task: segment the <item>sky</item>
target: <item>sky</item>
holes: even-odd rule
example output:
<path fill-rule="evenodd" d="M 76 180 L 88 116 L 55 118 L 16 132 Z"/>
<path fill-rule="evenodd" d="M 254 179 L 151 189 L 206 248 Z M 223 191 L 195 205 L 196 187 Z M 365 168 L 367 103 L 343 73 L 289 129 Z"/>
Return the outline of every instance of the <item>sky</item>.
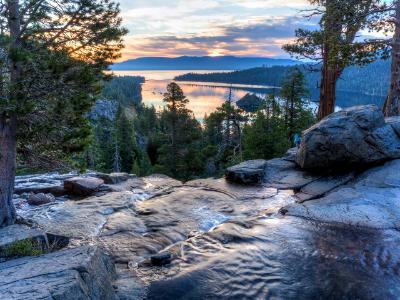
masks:
<path fill-rule="evenodd" d="M 307 8 L 308 1 L 304 0 L 120 0 L 123 23 L 129 32 L 125 39 L 126 47 L 123 51 L 121 60 L 140 57 L 157 56 L 166 57 L 211 55 L 209 56 L 230 55 L 240 56 L 289 57 L 282 49 L 282 45 L 293 40 L 295 28 L 315 28 L 316 23 L 302 17 L 301 10 Z"/>

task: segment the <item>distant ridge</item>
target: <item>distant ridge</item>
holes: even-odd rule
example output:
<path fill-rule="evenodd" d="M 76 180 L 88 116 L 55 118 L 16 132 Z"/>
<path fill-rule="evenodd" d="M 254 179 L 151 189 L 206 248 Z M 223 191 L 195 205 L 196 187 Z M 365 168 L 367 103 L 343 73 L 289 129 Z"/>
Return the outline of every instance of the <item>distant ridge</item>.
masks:
<path fill-rule="evenodd" d="M 281 66 L 295 65 L 301 62 L 289 59 L 281 59 L 262 57 L 246 57 L 224 56 L 215 57 L 205 56 L 198 57 L 194 56 L 182 56 L 174 58 L 156 57 L 145 57 L 129 60 L 112 65 L 111 70 L 240 70 L 264 66 L 268 67 L 280 65 Z"/>

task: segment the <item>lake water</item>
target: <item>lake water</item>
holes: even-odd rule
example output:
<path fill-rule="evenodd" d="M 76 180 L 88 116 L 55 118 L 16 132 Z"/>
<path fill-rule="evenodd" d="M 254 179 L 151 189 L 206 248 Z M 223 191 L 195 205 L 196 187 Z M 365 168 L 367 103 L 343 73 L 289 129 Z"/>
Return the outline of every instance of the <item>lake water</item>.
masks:
<path fill-rule="evenodd" d="M 196 118 L 202 119 L 205 114 L 209 114 L 214 111 L 228 98 L 230 85 L 225 83 L 187 82 L 178 82 L 185 94 L 189 100 L 188 108 L 194 112 Z M 174 77 L 188 73 L 199 73 L 222 72 L 231 72 L 228 70 L 221 71 L 193 70 L 185 70 L 139 71 L 113 71 L 116 76 L 142 76 L 146 78 L 146 82 L 142 86 L 142 92 L 143 102 L 147 105 L 153 105 L 158 109 L 163 108 L 163 95 L 166 91 L 167 85 L 172 82 Z M 273 88 L 269 86 L 245 85 L 232 85 L 232 100 L 236 101 L 243 97 L 250 91 L 256 92 L 259 94 L 265 94 L 264 90 Z"/>
<path fill-rule="evenodd" d="M 202 120 L 205 114 L 209 114 L 214 111 L 228 98 L 230 86 L 232 88 L 232 98 L 233 102 L 239 100 L 249 92 L 254 93 L 261 97 L 265 97 L 265 95 L 278 88 L 270 86 L 233 84 L 204 82 L 195 82 L 183 81 L 178 83 L 181 87 L 189 100 L 188 106 L 194 113 L 197 119 Z M 121 76 L 127 75 L 132 76 L 142 76 L 146 78 L 146 82 L 142 86 L 142 91 L 143 103 L 147 105 L 154 105 L 159 111 L 163 106 L 163 95 L 166 91 L 166 87 L 176 76 L 188 73 L 199 73 L 201 74 L 215 72 L 232 72 L 228 70 L 214 71 L 206 70 L 150 70 L 135 70 L 133 71 L 114 71 L 114 75 Z M 366 95 L 359 92 L 337 91 L 337 103 L 336 110 L 356 105 L 375 104 L 379 106 L 383 106 L 384 96 L 376 96 Z M 316 112 L 318 107 L 319 95 L 319 90 L 313 88 L 310 92 L 310 107 Z"/>

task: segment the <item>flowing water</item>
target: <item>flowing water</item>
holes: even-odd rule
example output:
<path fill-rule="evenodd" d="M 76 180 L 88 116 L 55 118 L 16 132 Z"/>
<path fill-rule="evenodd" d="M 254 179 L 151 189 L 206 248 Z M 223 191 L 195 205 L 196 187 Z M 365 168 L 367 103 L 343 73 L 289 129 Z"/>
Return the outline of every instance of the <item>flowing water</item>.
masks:
<path fill-rule="evenodd" d="M 302 221 L 297 219 L 260 218 L 244 227 L 234 223 L 227 223 L 207 235 L 187 241 L 182 247 L 184 254 L 169 267 L 170 271 L 166 278 L 150 283 L 148 299 L 335 299 L 397 299 L 400 291 L 399 280 L 399 252 L 397 248 L 400 241 L 399 235 L 395 232 L 357 231 Z"/>

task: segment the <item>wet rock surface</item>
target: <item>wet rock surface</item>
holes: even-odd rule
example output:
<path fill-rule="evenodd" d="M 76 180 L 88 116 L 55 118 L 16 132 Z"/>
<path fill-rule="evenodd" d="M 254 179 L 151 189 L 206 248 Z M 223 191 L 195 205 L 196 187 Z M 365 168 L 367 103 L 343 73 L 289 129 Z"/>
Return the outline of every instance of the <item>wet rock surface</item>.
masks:
<path fill-rule="evenodd" d="M 54 195 L 50 194 L 51 193 L 47 194 L 42 193 L 34 194 L 33 193 L 29 195 L 27 201 L 30 205 L 41 205 L 53 202 L 55 201 L 55 199 Z"/>
<path fill-rule="evenodd" d="M 352 181 L 355 177 L 354 173 L 350 173 L 343 175 L 338 175 L 324 176 L 303 186 L 295 196 L 298 202 L 302 202 L 314 199 L 319 198 L 330 192 L 336 188 L 344 185 Z"/>
<path fill-rule="evenodd" d="M 101 179 L 107 184 L 116 184 L 135 178 L 136 176 L 131 174 L 125 173 L 114 173 L 108 174 L 101 173 L 97 174 L 97 177 Z"/>
<path fill-rule="evenodd" d="M 103 299 L 180 299 L 236 299 L 281 298 L 290 299 L 331 298 L 396 299 L 400 294 L 400 258 L 398 254 L 400 207 L 400 160 L 392 161 L 359 174 L 319 175 L 301 171 L 293 161 L 286 157 L 265 162 L 263 180 L 255 185 L 236 184 L 223 179 L 200 179 L 183 183 L 162 175 L 131 179 L 112 186 L 114 190 L 103 195 L 87 197 L 78 201 L 61 200 L 42 206 L 24 207 L 18 211 L 21 216 L 32 221 L 49 234 L 63 234 L 69 238 L 68 248 L 76 249 L 96 245 L 102 248 L 116 267 L 116 273 L 109 278 L 100 279 L 111 283 L 110 293 Z M 35 300 L 61 286 L 66 289 L 82 289 L 78 274 L 74 273 L 74 280 L 68 275 L 70 271 L 60 271 L 56 281 L 49 274 L 37 280 L 20 278 L 0 291 L 9 297 L 17 289 L 17 295 L 31 292 Z M 24 265 L 35 263 L 37 258 L 25 258 Z M 67 259 L 68 252 L 55 252 Z M 23 284 L 22 293 L 17 287 Z M 86 295 L 81 299 L 92 299 Z"/>
<path fill-rule="evenodd" d="M 80 197 L 78 201 L 57 197 L 55 202 L 40 206 L 18 205 L 18 214 L 36 225 L 49 236 L 65 235 L 69 240 L 68 249 L 37 257 L 27 257 L 0 264 L 0 295 L 2 299 L 23 299 L 21 295 L 36 299 L 99 299 L 350 299 L 399 299 L 400 292 L 400 158 L 365 170 L 349 170 L 339 173 L 304 171 L 296 163 L 297 149 L 291 149 L 286 156 L 268 161 L 259 160 L 243 163 L 228 170 L 226 179 L 200 179 L 183 183 L 163 175 L 130 178 L 111 184 L 105 184 L 92 196 Z M 358 109 L 346 112 L 336 118 L 350 118 L 360 134 L 385 128 L 396 134 L 397 119 L 383 121 L 379 112 L 370 106 L 366 115 Z M 370 151 L 374 161 L 375 152 L 385 140 Z M 376 137 L 375 131 L 366 135 Z M 97 282 L 105 282 L 100 288 Z"/>
<path fill-rule="evenodd" d="M 378 231 L 374 230 L 345 228 L 311 222 L 295 218 L 285 218 L 279 219 L 262 217 L 244 222 L 226 222 L 213 231 L 186 241 L 179 246 L 181 256 L 173 260 L 171 264 L 162 268 L 137 268 L 138 276 L 149 280 L 147 299 L 308 299 L 397 299 L 400 292 L 399 265 L 400 257 L 397 248 L 400 242 L 400 234 L 396 231 Z"/>
<path fill-rule="evenodd" d="M 63 184 L 64 180 L 74 177 L 77 174 L 73 173 L 65 174 L 53 173 L 48 174 L 30 175 L 21 176 L 17 176 L 15 183 L 14 194 L 33 193 L 50 193 L 56 196 L 64 195 L 66 192 L 64 189 Z"/>
<path fill-rule="evenodd" d="M 385 122 L 390 125 L 399 137 L 400 137 L 400 116 L 393 116 L 395 117 L 391 117 L 385 118 Z"/>
<path fill-rule="evenodd" d="M 374 168 L 366 172 L 360 176 L 353 182 L 330 193 L 325 197 L 299 204 L 292 204 L 286 207 L 287 215 L 297 216 L 322 222 L 337 223 L 354 226 L 370 227 L 380 229 L 400 229 L 400 160 L 396 160 L 387 163 L 383 166 Z"/>

